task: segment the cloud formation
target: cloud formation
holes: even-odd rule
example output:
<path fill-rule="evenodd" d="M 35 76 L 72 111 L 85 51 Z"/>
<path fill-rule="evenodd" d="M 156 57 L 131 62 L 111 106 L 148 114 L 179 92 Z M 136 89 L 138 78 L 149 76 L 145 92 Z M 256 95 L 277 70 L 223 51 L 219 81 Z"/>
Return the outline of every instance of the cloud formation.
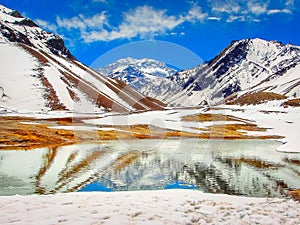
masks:
<path fill-rule="evenodd" d="M 104 25 L 109 26 L 109 24 L 107 18 L 106 12 L 101 12 L 101 13 L 93 15 L 92 17 L 85 17 L 84 15 L 80 14 L 77 16 L 67 19 L 68 18 L 63 18 L 57 17 L 56 20 L 57 26 L 60 28 L 64 28 L 68 30 L 75 29 L 83 30 L 92 29 L 103 29 Z"/>
<path fill-rule="evenodd" d="M 268 16 L 278 14 L 293 14 L 294 0 L 288 0 L 284 2 L 277 8 L 272 8 L 270 3 L 272 0 L 267 1 L 259 0 L 240 0 L 242 1 L 230 0 L 226 1 L 220 0 L 207 0 L 205 9 L 194 3 L 190 3 L 190 8 L 186 11 L 175 14 L 171 14 L 167 9 L 157 9 L 148 5 L 138 6 L 123 13 L 121 21 L 114 26 L 111 25 L 113 17 L 108 11 L 103 11 L 89 17 L 82 14 L 69 18 L 63 18 L 57 15 L 55 24 L 51 24 L 46 21 L 37 19 L 36 22 L 43 27 L 55 32 L 64 33 L 70 32 L 74 35 L 79 37 L 83 42 L 87 43 L 99 41 L 103 41 L 107 42 L 120 39 L 130 39 L 134 38 L 147 39 L 151 39 L 160 35 L 174 35 L 183 33 L 179 28 L 185 24 L 194 24 L 203 23 L 211 21 L 231 23 L 236 22 L 259 22 L 267 19 Z M 104 0 L 91 0 L 94 2 L 107 2 Z"/>
<path fill-rule="evenodd" d="M 57 33 L 57 26 L 54 24 L 50 23 L 47 21 L 40 19 L 36 19 L 35 22 L 36 23 L 40 26 L 50 31 Z"/>
<path fill-rule="evenodd" d="M 208 17 L 208 13 L 203 13 L 201 7 L 194 5 L 192 7 L 188 12 L 178 15 L 172 15 L 168 14 L 167 10 L 157 9 L 146 5 L 144 6 L 140 6 L 123 14 L 123 19 L 117 27 L 112 27 L 108 21 L 109 17 L 107 13 L 103 12 L 90 17 L 86 17 L 81 14 L 71 18 L 65 18 L 57 17 L 55 27 L 68 30 L 78 30 L 83 41 L 87 43 L 97 41 L 110 41 L 118 39 L 128 39 L 137 37 L 143 39 L 147 39 L 152 38 L 158 35 L 166 35 L 169 31 L 170 35 L 174 35 L 174 32 L 170 32 L 180 25 L 186 22 L 193 23 L 203 22 Z M 42 26 L 46 23 L 40 23 Z M 51 28 L 48 24 L 47 28 Z"/>
<path fill-rule="evenodd" d="M 263 20 L 267 20 L 269 15 L 277 14 L 280 13 L 293 15 L 294 0 L 288 0 L 284 2 L 277 8 L 272 8 L 271 4 L 272 0 L 267 1 L 259 0 L 240 0 L 242 1 L 230 0 L 226 1 L 220 0 L 208 0 L 211 6 L 211 13 L 212 13 L 211 17 L 222 17 L 226 22 L 231 23 L 236 21 L 243 22 L 259 22 Z"/>

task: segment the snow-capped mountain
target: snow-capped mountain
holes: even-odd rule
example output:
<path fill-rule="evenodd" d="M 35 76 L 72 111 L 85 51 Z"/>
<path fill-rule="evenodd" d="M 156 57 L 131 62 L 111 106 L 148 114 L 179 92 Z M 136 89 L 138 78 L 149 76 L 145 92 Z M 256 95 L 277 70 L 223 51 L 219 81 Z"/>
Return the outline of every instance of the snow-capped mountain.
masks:
<path fill-rule="evenodd" d="M 137 110 L 163 109 L 163 103 L 143 95 L 132 89 L 122 82 L 100 74 L 75 59 L 75 58 L 65 46 L 63 41 L 59 36 L 45 31 L 28 18 L 24 18 L 20 13 L 0 5 L 0 46 L 1 58 L 0 62 L 1 74 L 0 86 L 3 93 L 0 97 L 0 107 L 20 111 L 72 110 L 81 112 L 100 111 L 121 111 L 125 112 Z"/>
<path fill-rule="evenodd" d="M 140 59 L 136 59 L 129 57 L 121 59 L 120 59 L 113 63 L 108 65 L 102 69 L 100 69 L 100 71 L 106 74 L 115 74 L 120 73 L 130 67 L 142 73 L 150 74 L 154 76 L 163 77 L 167 77 L 175 73 L 176 71 L 177 70 L 168 67 L 165 63 L 157 61 L 157 60 L 146 58 Z"/>
<path fill-rule="evenodd" d="M 246 39 L 238 41 L 234 41 L 218 55 L 214 59 L 191 70 L 186 70 L 174 74 L 171 79 L 183 85 L 184 90 L 173 96 L 169 101 L 172 105 L 179 105 L 192 106 L 197 105 L 204 100 L 212 104 L 222 100 L 235 93 L 244 93 L 250 91 L 269 91 L 289 96 L 300 96 L 300 47 L 289 44 L 285 45 L 276 41 L 268 41 L 255 38 L 257 39 Z"/>
<path fill-rule="evenodd" d="M 100 72 L 108 76 L 122 81 L 132 87 L 136 90 L 145 95 L 165 101 L 173 95 L 177 93 L 182 90 L 181 85 L 169 79 L 174 74 L 177 72 L 176 70 L 168 67 L 165 63 L 161 62 L 151 59 L 146 58 L 140 59 L 134 59 L 129 57 L 127 58 L 121 59 L 98 70 Z"/>
<path fill-rule="evenodd" d="M 47 32 L 39 27 L 36 23 L 29 19 L 22 16 L 18 11 L 10 9 L 0 5 L 0 28 L 1 26 L 0 34 L 1 40 L 5 40 L 11 42 L 15 42 L 20 43 L 51 53 L 71 59 L 76 59 L 65 46 L 63 40 L 59 36 L 52 33 Z"/>

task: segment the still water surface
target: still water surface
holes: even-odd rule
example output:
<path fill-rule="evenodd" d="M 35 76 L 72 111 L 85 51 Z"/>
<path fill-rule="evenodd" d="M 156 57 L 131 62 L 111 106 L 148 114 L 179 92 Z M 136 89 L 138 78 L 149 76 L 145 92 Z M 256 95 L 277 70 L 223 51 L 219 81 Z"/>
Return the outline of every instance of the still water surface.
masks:
<path fill-rule="evenodd" d="M 177 187 L 186 188 L 194 188 L 211 193 L 223 193 L 239 195 L 262 197 L 285 197 L 289 189 L 300 188 L 300 154 L 294 153 L 282 153 L 274 151 L 281 143 L 269 140 L 256 140 L 228 141 L 189 139 L 182 140 L 147 140 L 113 141 L 98 143 L 90 143 L 52 148 L 42 148 L 29 151 L 0 151 L 0 195 L 26 194 L 45 194 L 61 192 L 88 191 L 154 190 Z"/>

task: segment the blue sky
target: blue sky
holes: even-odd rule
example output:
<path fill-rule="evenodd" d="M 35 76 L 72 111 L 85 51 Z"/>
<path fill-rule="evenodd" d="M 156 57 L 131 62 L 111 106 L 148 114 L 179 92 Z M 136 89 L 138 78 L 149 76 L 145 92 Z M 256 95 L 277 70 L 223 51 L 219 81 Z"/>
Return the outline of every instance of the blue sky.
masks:
<path fill-rule="evenodd" d="M 87 65 L 91 65 L 96 59 L 116 48 L 124 45 L 129 46 L 136 42 L 147 41 L 155 44 L 156 41 L 170 42 L 189 50 L 203 60 L 209 60 L 215 56 L 233 40 L 255 37 L 300 45 L 300 0 L 245 0 L 239 1 L 229 0 L 225 1 L 217 0 L 182 1 L 178 0 L 142 0 L 138 1 L 118 0 L 63 0 L 1 0 L 1 4 L 16 9 L 26 16 L 32 19 L 45 29 L 56 33 L 63 37 L 67 46 L 76 57 Z M 127 56 L 149 57 L 146 50 L 138 48 L 130 48 Z M 188 61 L 180 67 L 193 67 L 195 62 L 188 63 Z M 181 53 L 170 52 L 170 56 Z M 158 51 L 156 59 L 161 59 Z"/>

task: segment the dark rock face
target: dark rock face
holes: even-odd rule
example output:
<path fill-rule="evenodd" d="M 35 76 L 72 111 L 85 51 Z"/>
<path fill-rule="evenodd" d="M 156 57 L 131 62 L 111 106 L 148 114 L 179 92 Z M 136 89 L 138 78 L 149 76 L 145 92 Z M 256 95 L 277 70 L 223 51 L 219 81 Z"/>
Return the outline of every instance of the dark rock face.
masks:
<path fill-rule="evenodd" d="M 58 55 L 64 55 L 68 58 L 73 60 L 76 59 L 65 46 L 63 39 L 56 35 L 55 36 L 55 37 L 46 41 L 46 44 L 47 46 L 53 54 Z"/>
<path fill-rule="evenodd" d="M 228 54 L 227 54 L 212 67 L 212 70 L 216 70 L 215 73 L 216 78 L 219 78 L 228 71 L 231 66 L 238 63 L 247 57 L 247 41 L 243 41 L 236 45 L 234 49 Z M 212 62 L 213 63 L 208 63 L 210 64 L 214 63 Z"/>
<path fill-rule="evenodd" d="M 187 82 L 183 85 L 183 89 L 184 89 L 188 88 L 191 84 L 195 82 L 195 79 L 192 77 L 190 77 Z"/>
<path fill-rule="evenodd" d="M 13 11 L 8 14 L 16 18 L 23 18 L 23 16 L 16 10 Z"/>
<path fill-rule="evenodd" d="M 194 92 L 201 92 L 201 95 L 195 95 L 195 98 L 191 97 L 192 101 L 197 101 L 197 97 L 200 96 L 199 103 L 200 103 L 204 95 L 208 94 L 212 102 L 216 102 L 242 90 L 254 89 L 272 80 L 280 79 L 289 71 L 300 64 L 300 47 L 289 44 L 285 44 L 275 41 L 268 41 L 257 38 L 255 39 L 245 39 L 233 42 L 213 59 L 205 63 L 200 67 L 191 70 L 177 73 L 184 77 L 188 77 L 182 85 L 185 92 L 181 92 L 189 97 L 193 96 Z M 288 89 L 286 88 L 284 94 L 291 92 L 300 84 L 297 82 Z M 171 79 L 176 81 L 178 75 Z M 270 87 L 274 89 L 278 86 Z M 293 83 L 292 79 L 289 83 Z M 289 85 L 287 83 L 281 85 Z M 177 102 L 181 103 L 181 99 Z"/>
<path fill-rule="evenodd" d="M 9 12 L 1 12 L 3 13 L 15 18 L 16 18 L 13 22 L 5 21 L 7 20 L 0 21 L 0 28 L 1 28 L 0 32 L 8 41 L 13 42 L 21 43 L 31 47 L 34 47 L 39 49 L 42 45 L 46 45 L 52 53 L 61 56 L 65 57 L 72 60 L 76 59 L 70 52 L 66 47 L 63 40 L 58 36 L 43 30 L 34 22 L 28 18 L 24 18 L 18 11 L 14 10 Z M 38 44 L 33 44 L 36 42 L 32 42 L 32 38 L 41 42 Z M 34 34 L 34 37 L 29 36 L 28 33 Z M 20 27 L 25 28 L 20 30 Z M 17 29 L 13 29 L 16 27 Z"/>
<path fill-rule="evenodd" d="M 11 42 L 16 42 L 25 44 L 31 46 L 33 46 L 31 42 L 30 41 L 27 36 L 22 33 L 13 30 L 3 24 L 0 23 L 1 31 L 0 31 L 4 37 L 8 39 Z"/>
<path fill-rule="evenodd" d="M 25 26 L 34 27 L 38 27 L 38 25 L 31 20 L 27 18 L 23 19 L 25 20 L 17 21 L 15 21 L 14 24 Z"/>
<path fill-rule="evenodd" d="M 222 97 L 225 98 L 229 96 L 234 93 L 236 93 L 242 90 L 241 89 L 241 88 L 238 82 L 237 83 L 231 84 L 229 86 L 222 90 Z"/>

